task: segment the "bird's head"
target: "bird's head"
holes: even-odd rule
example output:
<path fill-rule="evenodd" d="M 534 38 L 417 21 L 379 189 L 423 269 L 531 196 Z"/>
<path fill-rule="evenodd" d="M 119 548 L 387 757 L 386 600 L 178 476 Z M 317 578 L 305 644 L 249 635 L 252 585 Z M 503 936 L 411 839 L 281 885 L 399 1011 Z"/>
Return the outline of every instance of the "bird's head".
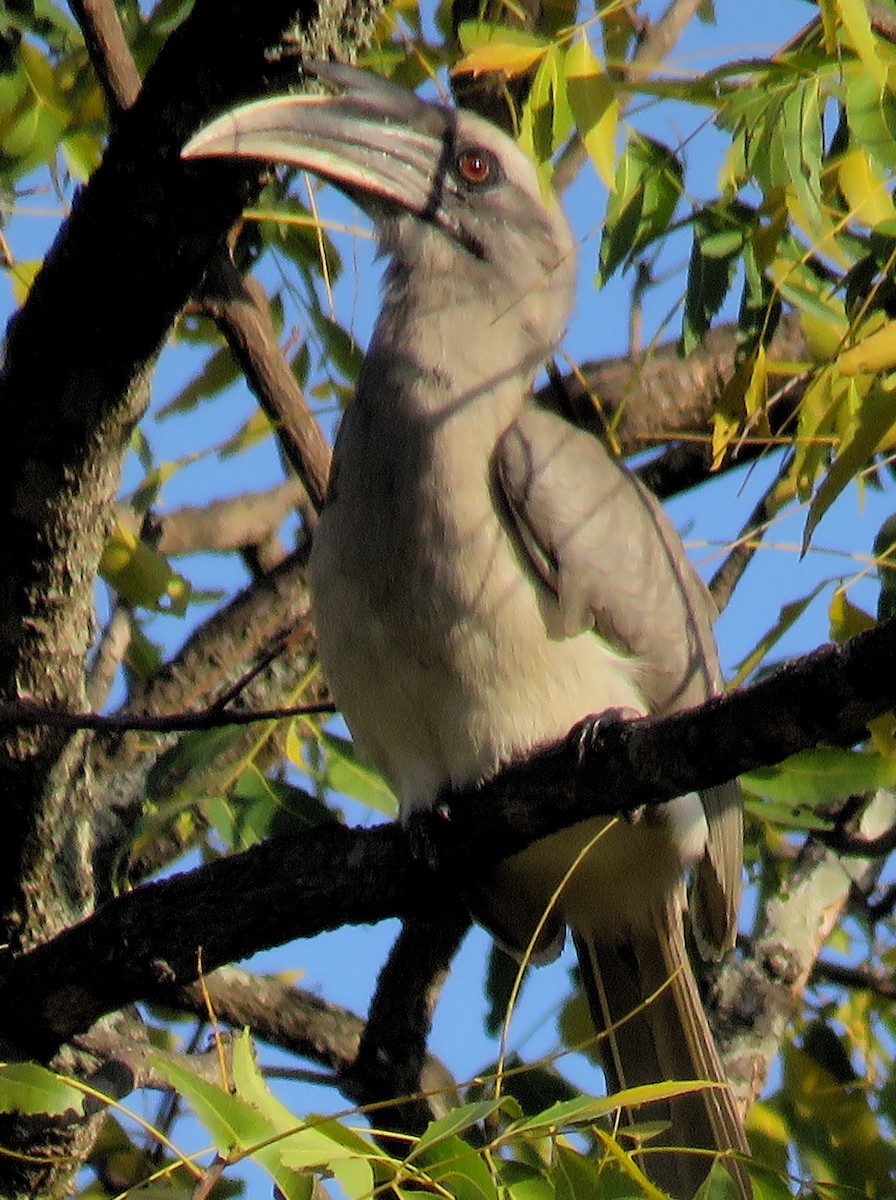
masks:
<path fill-rule="evenodd" d="M 423 100 L 407 90 L 370 73 L 338 64 L 317 64 L 312 73 L 337 91 L 327 95 L 291 95 L 264 99 L 233 109 L 199 131 L 184 147 L 183 157 L 239 156 L 293 165 L 316 173 L 346 191 L 375 221 L 379 241 L 399 274 L 408 269 L 431 280 L 464 278 L 480 298 L 490 298 L 496 313 L 521 305 L 521 322 L 538 330 L 546 352 L 563 332 L 572 299 L 575 269 L 573 240 L 564 215 L 553 197 L 545 198 L 533 164 L 507 135 L 475 114 Z"/>

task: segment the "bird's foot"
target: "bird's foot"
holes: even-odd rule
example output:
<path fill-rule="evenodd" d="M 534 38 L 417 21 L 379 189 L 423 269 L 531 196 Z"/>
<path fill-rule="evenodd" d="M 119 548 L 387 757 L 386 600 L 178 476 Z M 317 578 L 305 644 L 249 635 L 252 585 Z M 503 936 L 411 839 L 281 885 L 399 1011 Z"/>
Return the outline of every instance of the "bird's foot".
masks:
<path fill-rule="evenodd" d="M 405 830 L 408 838 L 410 854 L 413 860 L 431 871 L 435 871 L 439 864 L 439 854 L 433 824 L 436 819 L 448 819 L 446 806 L 438 806 L 433 810 L 424 810 L 413 813 L 405 822 Z"/>
<path fill-rule="evenodd" d="M 622 723 L 640 718 L 643 714 L 634 708 L 626 706 L 620 706 L 607 709 L 600 713 L 588 715 L 574 726 L 569 737 L 575 749 L 578 764 L 581 765 L 590 753 L 600 747 L 607 731 Z M 644 806 L 621 814 L 624 820 L 631 824 L 636 824 L 645 812 Z"/>

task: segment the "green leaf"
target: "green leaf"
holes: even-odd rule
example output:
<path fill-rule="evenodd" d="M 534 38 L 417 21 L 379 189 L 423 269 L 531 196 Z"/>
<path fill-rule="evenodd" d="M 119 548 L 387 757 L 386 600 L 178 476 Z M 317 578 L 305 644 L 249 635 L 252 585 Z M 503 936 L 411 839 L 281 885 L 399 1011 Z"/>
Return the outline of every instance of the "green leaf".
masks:
<path fill-rule="evenodd" d="M 519 970 L 519 962 L 497 942 L 492 942 L 488 962 L 485 991 L 489 1006 L 485 1020 L 485 1027 L 488 1034 L 493 1037 L 499 1033 L 503 1025 Z M 527 965 L 522 982 L 529 969 Z"/>
<path fill-rule="evenodd" d="M 661 143 L 645 136 L 632 132 L 617 166 L 614 191 L 609 196 L 600 250 L 598 284 L 604 284 L 622 263 L 629 264 L 651 242 L 666 232 L 683 189 L 683 172 L 681 164 L 673 152 Z"/>
<path fill-rule="evenodd" d="M 805 81 L 787 96 L 782 106 L 778 130 L 788 171 L 789 182 L 794 189 L 805 217 L 811 220 L 820 213 L 822 204 L 820 177 L 823 153 L 822 106 L 824 100 L 817 77 Z"/>
<path fill-rule="evenodd" d="M 162 420 L 172 415 L 191 411 L 201 402 L 215 397 L 241 377 L 240 369 L 227 346 L 220 346 L 209 356 L 204 365 L 180 391 L 158 410 L 157 419 Z"/>
<path fill-rule="evenodd" d="M 465 55 L 486 47 L 518 47 L 524 50 L 543 51 L 549 44 L 543 37 L 507 24 L 473 20 L 460 22 L 457 31 L 458 42 Z"/>
<path fill-rule="evenodd" d="M 118 519 L 104 549 L 100 563 L 100 572 L 110 585 L 133 604 L 156 611 L 181 617 L 186 610 L 191 594 L 190 584 L 184 577 L 172 569 L 166 558 L 133 532 L 127 519 Z"/>
<path fill-rule="evenodd" d="M 417 1145 L 412 1152 L 413 1166 L 424 1169 L 429 1177 L 442 1189 L 446 1189 L 458 1200 L 499 1200 L 497 1182 L 482 1155 L 457 1136 L 443 1135 L 429 1142 L 421 1149 Z M 423 1136 L 427 1138 L 429 1130 Z"/>
<path fill-rule="evenodd" d="M 354 381 L 357 377 L 364 354 L 362 349 L 350 334 L 339 323 L 320 311 L 316 316 L 315 323 L 330 362 L 347 380 Z"/>
<path fill-rule="evenodd" d="M 645 1200 L 645 1191 L 622 1172 L 617 1164 L 603 1156 L 585 1155 L 559 1142 L 552 1148 L 556 1165 L 551 1177 L 559 1200 Z"/>
<path fill-rule="evenodd" d="M 689 265 L 682 326 L 682 352 L 687 355 L 702 341 L 731 287 L 738 257 L 747 235 L 739 214 L 727 204 L 714 208 L 706 208 L 696 215 L 693 221 L 694 237 Z"/>
<path fill-rule="evenodd" d="M 559 72 L 558 53 L 552 46 L 547 52 L 536 70 L 530 90 L 522 109 L 520 124 L 519 143 L 522 149 L 539 165 L 548 163 L 558 143 L 556 139 L 558 128 L 562 125 L 557 106 Z M 563 88 L 564 107 L 568 109 L 568 98 Z"/>
<path fill-rule="evenodd" d="M 749 772 L 742 776 L 743 785 L 754 793 L 786 807 L 799 814 L 807 810 L 823 808 L 846 796 L 865 793 L 896 785 L 896 760 L 886 758 L 873 751 L 820 747 L 791 756 L 778 766 Z"/>
<path fill-rule="evenodd" d="M 72 176 L 82 182 L 86 182 L 98 165 L 100 160 L 101 152 L 99 144 L 95 138 L 84 132 L 77 132 L 68 135 L 61 140 L 60 147 Z"/>
<path fill-rule="evenodd" d="M 432 1147 L 447 1139 L 456 1138 L 467 1130 L 481 1123 L 504 1106 L 503 1099 L 490 1099 L 470 1103 L 457 1107 L 443 1117 L 431 1122 L 420 1137 L 407 1157 L 408 1162 L 414 1161 Z"/>
<path fill-rule="evenodd" d="M 83 1114 L 84 1093 L 67 1082 L 63 1078 L 35 1063 L 23 1062 L 3 1065 L 0 1069 L 0 1111 L 28 1115 L 46 1115 L 57 1116 L 73 1111 L 79 1115 Z"/>
<path fill-rule="evenodd" d="M 896 97 L 885 84 L 879 82 L 872 76 L 859 72 L 849 80 L 846 90 L 845 103 L 850 132 L 876 161 L 881 166 L 891 172 L 896 165 Z"/>
<path fill-rule="evenodd" d="M 242 773 L 234 786 L 226 796 L 209 797 L 203 804 L 203 810 L 225 844 L 235 850 L 248 848 L 268 837 L 294 835 L 320 824 L 334 820 L 333 814 L 318 798 L 295 786 L 283 781 L 268 778 L 252 763 Z"/>
<path fill-rule="evenodd" d="M 550 1176 L 545 1171 L 517 1161 L 508 1161 L 499 1164 L 499 1177 L 502 1187 L 513 1200 L 555 1200 L 556 1193 Z"/>
<path fill-rule="evenodd" d="M 811 1041 L 806 1049 L 800 1049 L 792 1044 L 785 1045 L 783 1052 L 784 1073 L 783 1098 L 790 1112 L 793 1131 L 801 1159 L 807 1164 L 815 1178 L 835 1180 L 845 1188 L 854 1188 L 859 1195 L 886 1196 L 891 1194 L 894 1160 L 892 1147 L 885 1138 L 870 1106 L 866 1088 L 860 1084 L 845 1084 L 839 1081 L 826 1062 L 815 1058 Z"/>
<path fill-rule="evenodd" d="M 706 1089 L 707 1084 L 699 1081 L 670 1081 L 624 1089 L 610 1096 L 598 1097 L 580 1095 L 570 1100 L 558 1102 L 539 1114 L 515 1121 L 510 1128 L 514 1134 L 526 1132 L 546 1136 L 583 1124 L 593 1124 L 621 1108 L 635 1108 L 643 1104 L 658 1101 Z"/>
<path fill-rule="evenodd" d="M 319 738 L 327 753 L 327 780 L 330 787 L 337 792 L 357 800 L 375 811 L 393 816 L 397 809 L 397 802 L 394 794 L 376 770 L 360 761 L 351 742 L 322 730 Z"/>
<path fill-rule="evenodd" d="M 383 1156 L 359 1136 L 342 1129 L 338 1138 L 332 1136 L 333 1122 L 326 1120 L 318 1124 L 303 1124 L 271 1092 L 257 1068 L 248 1035 L 244 1034 L 233 1041 L 233 1093 L 204 1081 L 173 1055 L 150 1051 L 150 1056 L 160 1073 L 185 1096 L 222 1153 L 233 1158 L 249 1155 L 269 1173 L 287 1200 L 308 1200 L 312 1193 L 314 1168 L 330 1170 L 354 1200 L 369 1195 L 373 1188 L 373 1175 L 367 1160 Z M 343 1171 L 346 1160 L 350 1160 L 351 1169 Z"/>

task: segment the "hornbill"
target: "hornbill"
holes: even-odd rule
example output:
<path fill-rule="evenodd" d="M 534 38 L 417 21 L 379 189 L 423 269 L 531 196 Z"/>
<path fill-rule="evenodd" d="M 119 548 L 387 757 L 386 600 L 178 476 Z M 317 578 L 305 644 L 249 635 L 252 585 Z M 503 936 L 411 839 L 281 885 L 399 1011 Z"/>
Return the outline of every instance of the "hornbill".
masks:
<path fill-rule="evenodd" d="M 336 443 L 328 498 L 314 534 L 310 573 L 320 657 L 330 686 L 360 750 L 396 790 L 404 818 L 565 736 L 584 716 L 613 710 L 661 715 L 705 701 L 723 685 L 711 627 L 716 611 L 660 506 L 596 438 L 533 397 L 533 379 L 564 331 L 573 298 L 576 256 L 569 225 L 528 158 L 504 133 L 474 114 L 436 103 L 355 68 L 323 63 L 311 69 L 334 93 L 260 99 L 221 116 L 188 142 L 185 157 L 238 156 L 293 164 L 342 187 L 372 218 L 387 263 L 380 314 Z M 668 1121 L 665 1131 L 645 1144 L 641 1163 L 652 1178 L 681 1200 L 694 1194 L 713 1163 L 722 1151 L 741 1198 L 752 1194 L 740 1155 L 748 1152 L 742 1121 L 722 1069 L 686 950 L 685 918 L 704 957 L 719 958 L 734 942 L 741 887 L 743 805 L 735 782 L 621 817 L 593 819 L 536 842 L 469 886 L 470 908 L 506 947 L 539 958 L 551 957 L 571 928 L 609 1084 L 614 1090 L 669 1080 L 705 1080 L 716 1085 L 642 1108 L 639 1119 Z"/>

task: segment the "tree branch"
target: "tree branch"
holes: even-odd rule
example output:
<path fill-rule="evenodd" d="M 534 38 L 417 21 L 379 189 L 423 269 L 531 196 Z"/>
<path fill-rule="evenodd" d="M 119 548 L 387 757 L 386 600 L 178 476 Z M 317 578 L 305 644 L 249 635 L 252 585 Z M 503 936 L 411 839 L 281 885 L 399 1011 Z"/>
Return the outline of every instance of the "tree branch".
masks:
<path fill-rule="evenodd" d="M 303 482 L 316 513 L 325 499 L 331 453 L 305 397 L 280 348 L 263 290 L 256 280 L 242 278 L 228 255 L 220 253 L 210 269 L 201 294 L 203 308 L 218 324 L 261 407 L 273 423 L 287 457 Z"/>
<path fill-rule="evenodd" d="M 308 498 L 304 486 L 297 478 L 292 477 L 264 492 L 245 492 L 200 506 L 187 505 L 154 517 L 154 523 L 159 535 L 155 547 L 165 556 L 177 556 L 205 552 L 223 552 L 243 549 L 263 543 L 276 534 L 288 514 L 297 508 L 307 510 Z"/>
<path fill-rule="evenodd" d="M 587 818 L 631 810 L 714 784 L 823 741 L 846 746 L 865 737 L 867 722 L 896 704 L 896 621 L 890 621 L 842 646 L 826 646 L 759 683 L 685 713 L 606 725 L 594 736 L 575 735 L 503 773 L 482 788 L 449 797 L 427 824 L 427 840 L 437 851 L 438 881 L 412 851 L 406 832 L 396 826 L 349 830 L 337 825 L 320 826 L 301 837 L 275 839 L 244 852 L 119 896 L 89 918 L 27 954 L 5 964 L 0 980 L 0 1028 L 17 1041 L 10 1051 L 41 1057 L 107 1012 L 139 997 L 161 998 L 197 978 L 199 951 L 207 970 L 282 942 L 350 924 L 375 922 L 388 916 L 447 921 L 468 878 L 540 837 Z"/>
<path fill-rule="evenodd" d="M 442 915 L 438 922 L 406 921 L 379 976 L 355 1062 L 342 1073 L 341 1085 L 346 1095 L 363 1105 L 394 1101 L 389 1110 L 389 1128 L 401 1133 L 421 1134 L 433 1119 L 445 1113 L 457 1099 L 457 1090 L 449 1074 L 425 1052 L 436 1002 L 453 958 L 470 925 L 470 917 L 462 903 Z"/>

